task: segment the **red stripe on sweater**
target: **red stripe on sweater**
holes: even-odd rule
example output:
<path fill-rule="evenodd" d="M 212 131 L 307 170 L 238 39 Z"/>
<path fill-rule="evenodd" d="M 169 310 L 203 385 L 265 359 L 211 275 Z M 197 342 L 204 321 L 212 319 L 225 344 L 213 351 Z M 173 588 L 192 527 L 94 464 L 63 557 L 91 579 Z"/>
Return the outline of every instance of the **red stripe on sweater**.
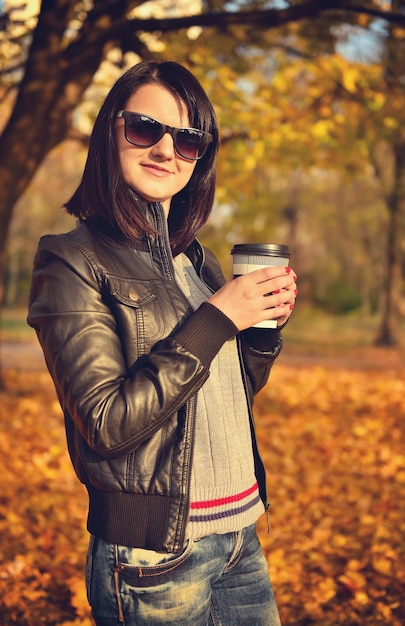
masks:
<path fill-rule="evenodd" d="M 245 498 L 255 492 L 258 488 L 257 481 L 252 487 L 240 493 L 235 495 L 217 499 L 211 500 L 192 502 L 190 504 L 190 509 L 195 509 L 210 508 L 223 505 L 228 504 L 239 501 Z"/>

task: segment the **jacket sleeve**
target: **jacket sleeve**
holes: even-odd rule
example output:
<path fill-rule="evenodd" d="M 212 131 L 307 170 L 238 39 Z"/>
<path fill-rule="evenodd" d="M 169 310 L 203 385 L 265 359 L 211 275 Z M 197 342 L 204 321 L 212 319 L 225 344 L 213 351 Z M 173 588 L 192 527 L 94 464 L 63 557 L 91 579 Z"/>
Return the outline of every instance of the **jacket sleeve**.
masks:
<path fill-rule="evenodd" d="M 273 330 L 257 329 L 251 328 L 241 333 L 241 346 L 244 364 L 250 386 L 252 397 L 264 387 L 268 380 L 272 366 L 282 350 L 283 342 L 281 334 L 278 330 Z"/>
<path fill-rule="evenodd" d="M 117 321 L 102 296 L 102 280 L 93 264 L 82 252 L 56 238 L 43 237 L 34 262 L 28 319 L 28 323 L 35 329 L 63 409 L 67 411 L 89 446 L 100 455 L 113 458 L 131 452 L 163 426 L 203 384 L 209 375 L 210 362 L 226 340 L 235 335 L 236 328 L 221 312 L 207 303 L 191 314 L 179 328 L 157 342 L 149 353 L 141 357 L 129 369 L 123 356 L 122 339 L 117 331 Z M 211 341 L 200 340 L 208 336 Z"/>

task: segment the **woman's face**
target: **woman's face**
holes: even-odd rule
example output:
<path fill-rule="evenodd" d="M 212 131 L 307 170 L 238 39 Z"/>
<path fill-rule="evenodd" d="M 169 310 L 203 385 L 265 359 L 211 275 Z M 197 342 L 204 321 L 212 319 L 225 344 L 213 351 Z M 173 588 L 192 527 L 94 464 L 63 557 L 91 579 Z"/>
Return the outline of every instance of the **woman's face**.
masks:
<path fill-rule="evenodd" d="M 172 135 L 166 133 L 154 146 L 143 148 L 132 145 L 125 139 L 124 128 L 124 119 L 119 118 L 116 123 L 116 137 L 121 167 L 124 179 L 130 187 L 144 199 L 149 202 L 161 202 L 167 217 L 172 197 L 188 184 L 197 162 L 184 159 L 175 152 Z M 174 127 L 189 127 L 190 123 L 184 102 L 178 100 L 166 89 L 160 85 L 148 84 L 140 87 L 128 100 L 125 106 L 125 110 L 146 115 L 164 124 Z"/>

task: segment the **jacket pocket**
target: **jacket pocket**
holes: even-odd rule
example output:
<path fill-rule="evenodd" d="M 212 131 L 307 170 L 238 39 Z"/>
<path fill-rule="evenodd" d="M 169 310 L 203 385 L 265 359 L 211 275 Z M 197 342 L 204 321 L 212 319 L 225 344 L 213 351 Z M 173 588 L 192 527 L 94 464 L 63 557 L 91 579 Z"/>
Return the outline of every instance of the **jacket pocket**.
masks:
<path fill-rule="evenodd" d="M 121 278 L 114 276 L 108 276 L 107 280 L 110 290 L 110 305 L 117 323 L 117 331 L 125 340 L 133 343 L 133 347 L 138 352 L 137 356 L 147 353 L 154 344 L 165 335 L 165 320 L 162 310 L 162 302 L 166 301 L 160 280 L 145 280 L 125 278 Z"/>

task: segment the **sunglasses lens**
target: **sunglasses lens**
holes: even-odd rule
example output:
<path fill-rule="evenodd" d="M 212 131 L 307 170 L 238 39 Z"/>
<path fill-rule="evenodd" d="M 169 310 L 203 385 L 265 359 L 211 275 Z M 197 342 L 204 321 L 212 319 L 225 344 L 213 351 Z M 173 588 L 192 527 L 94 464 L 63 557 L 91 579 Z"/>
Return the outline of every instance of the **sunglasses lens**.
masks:
<path fill-rule="evenodd" d="M 199 158 L 204 154 L 206 147 L 206 139 L 203 133 L 195 129 L 180 129 L 176 131 L 175 142 L 175 146 L 178 153 L 185 158 L 194 160 Z"/>
<path fill-rule="evenodd" d="M 162 135 L 162 125 L 157 121 L 147 117 L 134 114 L 127 118 L 126 119 L 126 135 L 128 141 L 140 147 L 149 147 L 158 142 Z"/>
<path fill-rule="evenodd" d="M 191 160 L 197 160 L 203 156 L 211 139 L 211 135 L 197 129 L 189 128 L 172 128 L 164 125 L 150 117 L 135 113 L 126 112 L 124 111 L 122 116 L 125 121 L 125 134 L 127 141 L 136 146 L 141 147 L 150 147 L 158 143 L 165 133 L 168 132 L 172 135 L 176 152 L 184 158 Z"/>

